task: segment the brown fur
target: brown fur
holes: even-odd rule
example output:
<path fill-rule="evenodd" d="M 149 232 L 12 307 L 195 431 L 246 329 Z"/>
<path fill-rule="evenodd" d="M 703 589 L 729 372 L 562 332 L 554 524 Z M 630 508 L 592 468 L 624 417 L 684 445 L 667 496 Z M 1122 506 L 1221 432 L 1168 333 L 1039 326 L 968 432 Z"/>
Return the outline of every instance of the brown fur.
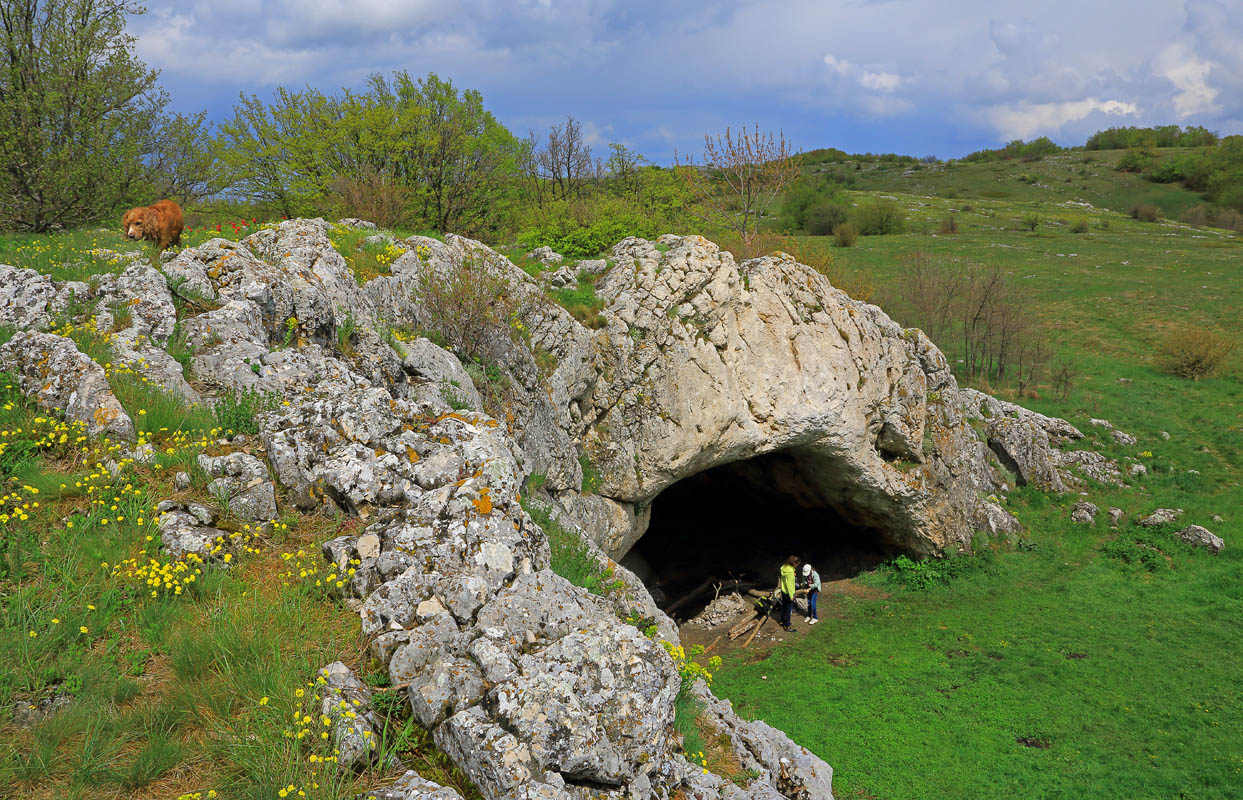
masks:
<path fill-rule="evenodd" d="M 133 208 L 124 214 L 122 220 L 122 231 L 127 238 L 138 240 L 146 239 L 156 243 L 159 251 L 166 249 L 170 244 L 180 246 L 180 237 L 184 227 L 183 215 L 180 206 L 172 200 L 164 199 L 150 206 Z"/>

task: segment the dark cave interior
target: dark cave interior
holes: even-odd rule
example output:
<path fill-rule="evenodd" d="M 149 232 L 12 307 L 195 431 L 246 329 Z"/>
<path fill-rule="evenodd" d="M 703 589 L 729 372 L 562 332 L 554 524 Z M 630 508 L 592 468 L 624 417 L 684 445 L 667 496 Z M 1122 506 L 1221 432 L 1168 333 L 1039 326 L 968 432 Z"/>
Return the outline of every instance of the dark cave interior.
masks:
<path fill-rule="evenodd" d="M 791 553 L 812 564 L 824 582 L 850 577 L 872 568 L 893 554 L 876 530 L 852 525 L 839 511 L 818 497 L 806 479 L 803 462 L 786 452 L 782 451 L 708 469 L 674 484 L 653 499 L 649 529 L 621 562 L 637 572 L 664 610 L 713 577 L 713 583 L 737 580 L 766 592 L 777 586 L 780 565 Z M 714 598 L 711 590 L 679 605 L 673 615 L 680 621 L 694 617 Z"/>

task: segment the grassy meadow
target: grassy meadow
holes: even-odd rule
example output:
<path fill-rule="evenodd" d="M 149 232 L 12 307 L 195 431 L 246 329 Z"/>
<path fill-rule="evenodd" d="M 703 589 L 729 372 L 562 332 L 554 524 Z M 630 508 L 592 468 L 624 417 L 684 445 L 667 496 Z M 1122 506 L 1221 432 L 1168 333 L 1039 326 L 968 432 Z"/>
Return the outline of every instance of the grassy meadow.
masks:
<path fill-rule="evenodd" d="M 1003 267 L 1030 295 L 1033 310 L 1072 377 L 1065 393 L 1045 383 L 1021 399 L 1007 386 L 983 388 L 1075 423 L 1106 452 L 1147 466 L 1125 489 L 1088 488 L 1085 496 L 1103 509 L 1094 528 L 1069 523 L 1069 506 L 1079 498 L 1016 490 L 1007 503 L 1027 529 L 1013 541 L 993 541 L 975 558 L 900 570 L 890 565 L 825 591 L 818 625 L 764 653 L 727 654 L 713 687 L 746 714 L 772 722 L 834 765 L 839 798 L 1223 798 L 1243 796 L 1243 486 L 1243 389 L 1239 353 L 1221 374 L 1192 382 L 1159 370 L 1164 332 L 1184 323 L 1232 333 L 1243 301 L 1243 238 L 1229 231 L 1132 220 L 1124 210 L 1147 201 L 1173 216 L 1198 201 L 1194 193 L 1112 170 L 1117 153 L 1065 153 L 1031 163 L 957 163 L 942 167 L 820 165 L 855 175 L 854 205 L 892 197 L 905 213 L 905 233 L 860 237 L 854 247 L 834 247 L 831 236 L 785 239 L 849 287 L 870 287 L 873 300 L 889 308 L 905 256 L 915 252 Z M 169 564 L 156 552 L 153 505 L 164 497 L 210 503 L 205 477 L 191 468 L 196 454 L 228 452 L 230 431 L 250 430 L 257 406 L 242 401 L 190 409 L 117 373 L 118 395 L 160 456 L 155 464 L 106 464 L 113 452 L 36 409 L 5 382 L 0 405 L 0 644 L 10 656 L 0 667 L 0 797 L 349 797 L 394 776 L 390 769 L 338 780 L 309 704 L 318 667 L 340 658 L 379 690 L 387 678 L 368 660 L 356 617 L 334 597 L 318 545 L 356 523 L 292 513 L 254 530 L 226 518 L 219 527 L 236 535 L 234 563 L 227 571 Z M 0 235 L 0 261 L 74 281 L 127 266 L 120 253 L 141 247 L 104 228 L 46 236 Z M 379 692 L 384 748 L 432 779 L 478 795 L 429 743 L 393 693 Z M 1133 519 L 1163 505 L 1185 509 L 1179 524 L 1202 524 L 1227 540 L 1227 550 L 1215 557 L 1176 542 L 1168 529 L 1140 532 Z M 340 227 L 331 238 L 361 280 L 384 273 L 401 248 Z M 87 308 L 57 323 L 95 358 L 107 363 L 109 332 L 95 329 Z M 188 246 L 215 236 L 239 239 L 263 223 L 196 220 L 183 237 Z M 599 301 L 586 283 L 553 296 L 587 324 L 598 324 Z M 56 701 L 69 706 L 42 725 L 19 724 L 31 707 Z M 1106 418 L 1139 441 L 1123 448 L 1088 420 Z M 1109 529 L 1103 511 L 1114 505 L 1128 514 L 1121 528 Z M 175 490 L 171 474 L 189 469 L 192 487 Z M 608 578 L 585 573 L 572 580 L 595 587 Z M 952 217 L 958 233 L 938 233 Z"/>
<path fill-rule="evenodd" d="M 1006 164 L 955 165 L 937 186 L 922 172 L 890 180 L 881 193 L 897 199 L 908 212 L 907 234 L 861 237 L 854 247 L 832 249 L 832 270 L 848 281 L 871 281 L 882 304 L 906 254 L 917 250 L 1001 267 L 1027 287 L 1058 354 L 1077 373 L 1065 398 L 1044 385 L 1024 399 L 1002 386 L 992 390 L 1039 411 L 1066 417 L 1113 457 L 1133 457 L 1149 470 L 1125 489 L 1087 488 L 1084 497 L 1017 490 L 1006 503 L 1027 529 L 1014 542 L 994 541 L 980 558 L 957 564 L 949 580 L 919 579 L 889 567 L 855 578 L 849 591 L 830 588 L 820 600 L 822 623 L 761 657 L 729 655 L 713 686 L 747 715 L 766 719 L 833 764 L 839 798 L 1227 798 L 1243 796 L 1243 389 L 1238 351 L 1222 374 L 1194 382 L 1165 374 L 1157 366 L 1163 332 L 1184 322 L 1234 334 L 1243 300 L 1243 238 L 1230 232 L 1132 220 L 1124 214 L 1070 204 L 1059 191 L 1041 200 L 1029 184 L 1003 181 L 1014 200 L 945 198 L 914 193 L 956 185 L 953 179 L 975 173 L 976 179 Z M 1228 542 L 1218 557 L 1176 542 L 1169 532 L 1190 523 L 1204 525 Z M 1141 533 L 1133 519 L 1161 506 L 1186 510 L 1177 526 Z M 1084 498 L 1102 509 L 1094 528 L 1069 522 L 1069 506 Z M 1139 439 L 1135 447 L 1118 446 L 1088 419 L 1103 418 Z M 1113 505 L 1127 512 L 1122 526 L 1110 530 L 1104 511 Z M 1009 163 L 1010 172 L 1048 170 L 1050 158 L 1034 165 Z M 960 233 L 937 235 L 940 222 L 953 213 Z M 805 247 L 830 247 L 828 237 L 803 240 Z M 1034 232 L 1021 223 L 1033 213 L 1041 219 Z M 854 202 L 869 202 L 868 193 L 851 193 Z M 957 193 L 972 196 L 965 179 Z M 1088 231 L 1071 232 L 1081 219 Z"/>

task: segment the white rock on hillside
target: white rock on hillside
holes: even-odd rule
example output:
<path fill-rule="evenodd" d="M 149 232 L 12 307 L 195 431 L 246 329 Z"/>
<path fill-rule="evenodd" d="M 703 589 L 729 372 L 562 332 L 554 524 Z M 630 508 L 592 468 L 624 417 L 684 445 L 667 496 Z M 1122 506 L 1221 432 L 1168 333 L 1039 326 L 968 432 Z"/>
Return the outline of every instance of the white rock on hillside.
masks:
<path fill-rule="evenodd" d="M 79 351 L 72 340 L 51 334 L 21 331 L 0 348 L 0 370 L 14 373 L 24 393 L 35 398 L 41 408 L 63 412 L 67 419 L 83 423 L 89 435 L 106 434 L 127 441 L 135 440 L 135 429 L 131 419 L 112 392 L 103 368 Z"/>
<path fill-rule="evenodd" d="M 235 243 L 219 239 L 183 251 L 163 265 L 168 281 L 142 265 L 98 283 L 115 321 L 122 302 L 132 304 L 125 342 L 148 363 L 156 363 L 175 320 L 170 288 L 196 311 L 182 321 L 197 378 L 211 395 L 248 389 L 277 393 L 282 401 L 259 415 L 260 439 L 275 479 L 303 509 L 356 515 L 366 526 L 323 545 L 338 574 L 332 589 L 357 604 L 371 653 L 405 689 L 416 718 L 489 800 L 645 800 L 675 796 L 760 800 L 831 798 L 832 769 L 765 723 L 744 721 L 700 684 L 706 719 L 726 737 L 749 782 L 739 787 L 686 762 L 670 730 L 679 675 L 666 651 L 621 619 L 633 612 L 655 621 L 662 637 L 677 642 L 677 631 L 631 572 L 611 564 L 623 588 L 610 599 L 595 597 L 551 572 L 548 539 L 518 502 L 519 487 L 534 472 L 544 476 L 539 498 L 568 531 L 588 535 L 588 551 L 603 565 L 627 551 L 648 527 L 653 500 L 675 482 L 715 466 L 753 458 L 761 480 L 883 538 L 888 546 L 920 555 L 968 548 L 973 531 L 1013 532 L 1018 524 L 995 499 L 1009 488 L 1003 462 L 1023 480 L 1056 490 L 1078 484 L 1069 467 L 1105 478 L 1120 474 L 1111 461 L 1088 450 L 1063 453 L 1054 446 L 1083 436 L 1071 425 L 957 386 L 943 355 L 920 331 L 900 328 L 877 307 L 853 301 L 813 270 L 781 254 L 740 263 L 701 237 L 624 240 L 606 261 L 578 266 L 597 275 L 604 327 L 590 330 L 546 297 L 541 284 L 495 252 L 470 239 L 411 237 L 387 274 L 359 286 L 329 239 L 331 228 L 321 220 L 290 220 Z M 515 313 L 506 330 L 479 332 L 491 371 L 481 380 L 506 387 L 502 421 L 483 414 L 484 398 L 456 357 L 424 339 L 401 343 L 389 326 L 435 327 L 418 287 L 447 278 L 468 260 L 507 279 Z M 60 337 L 22 332 L 0 350 L 0 363 L 20 373 L 27 392 L 117 435 L 133 434 L 99 368 Z M 172 503 L 162 529 L 169 550 L 210 551 L 226 545 L 207 510 Z M 230 505 L 258 487 L 257 519 L 273 509 L 262 463 L 248 455 L 207 461 Z M 45 309 L 22 322 L 37 327 L 68 287 L 25 276 L 33 306 Z M 382 798 L 456 797 L 409 775 Z M 580 494 L 583 453 L 600 473 L 599 493 Z"/>

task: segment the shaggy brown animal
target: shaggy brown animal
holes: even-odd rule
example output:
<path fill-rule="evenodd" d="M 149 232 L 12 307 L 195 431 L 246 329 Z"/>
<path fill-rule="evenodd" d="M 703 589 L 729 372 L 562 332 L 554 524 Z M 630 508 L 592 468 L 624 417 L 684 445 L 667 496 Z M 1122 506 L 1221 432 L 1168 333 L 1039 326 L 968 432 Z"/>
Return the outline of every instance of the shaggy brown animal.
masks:
<path fill-rule="evenodd" d="M 164 199 L 150 206 L 133 208 L 123 215 L 122 226 L 125 237 L 136 240 L 146 239 L 157 243 L 160 252 L 172 244 L 180 246 L 180 237 L 184 227 L 183 215 L 180 206 L 172 200 Z"/>

